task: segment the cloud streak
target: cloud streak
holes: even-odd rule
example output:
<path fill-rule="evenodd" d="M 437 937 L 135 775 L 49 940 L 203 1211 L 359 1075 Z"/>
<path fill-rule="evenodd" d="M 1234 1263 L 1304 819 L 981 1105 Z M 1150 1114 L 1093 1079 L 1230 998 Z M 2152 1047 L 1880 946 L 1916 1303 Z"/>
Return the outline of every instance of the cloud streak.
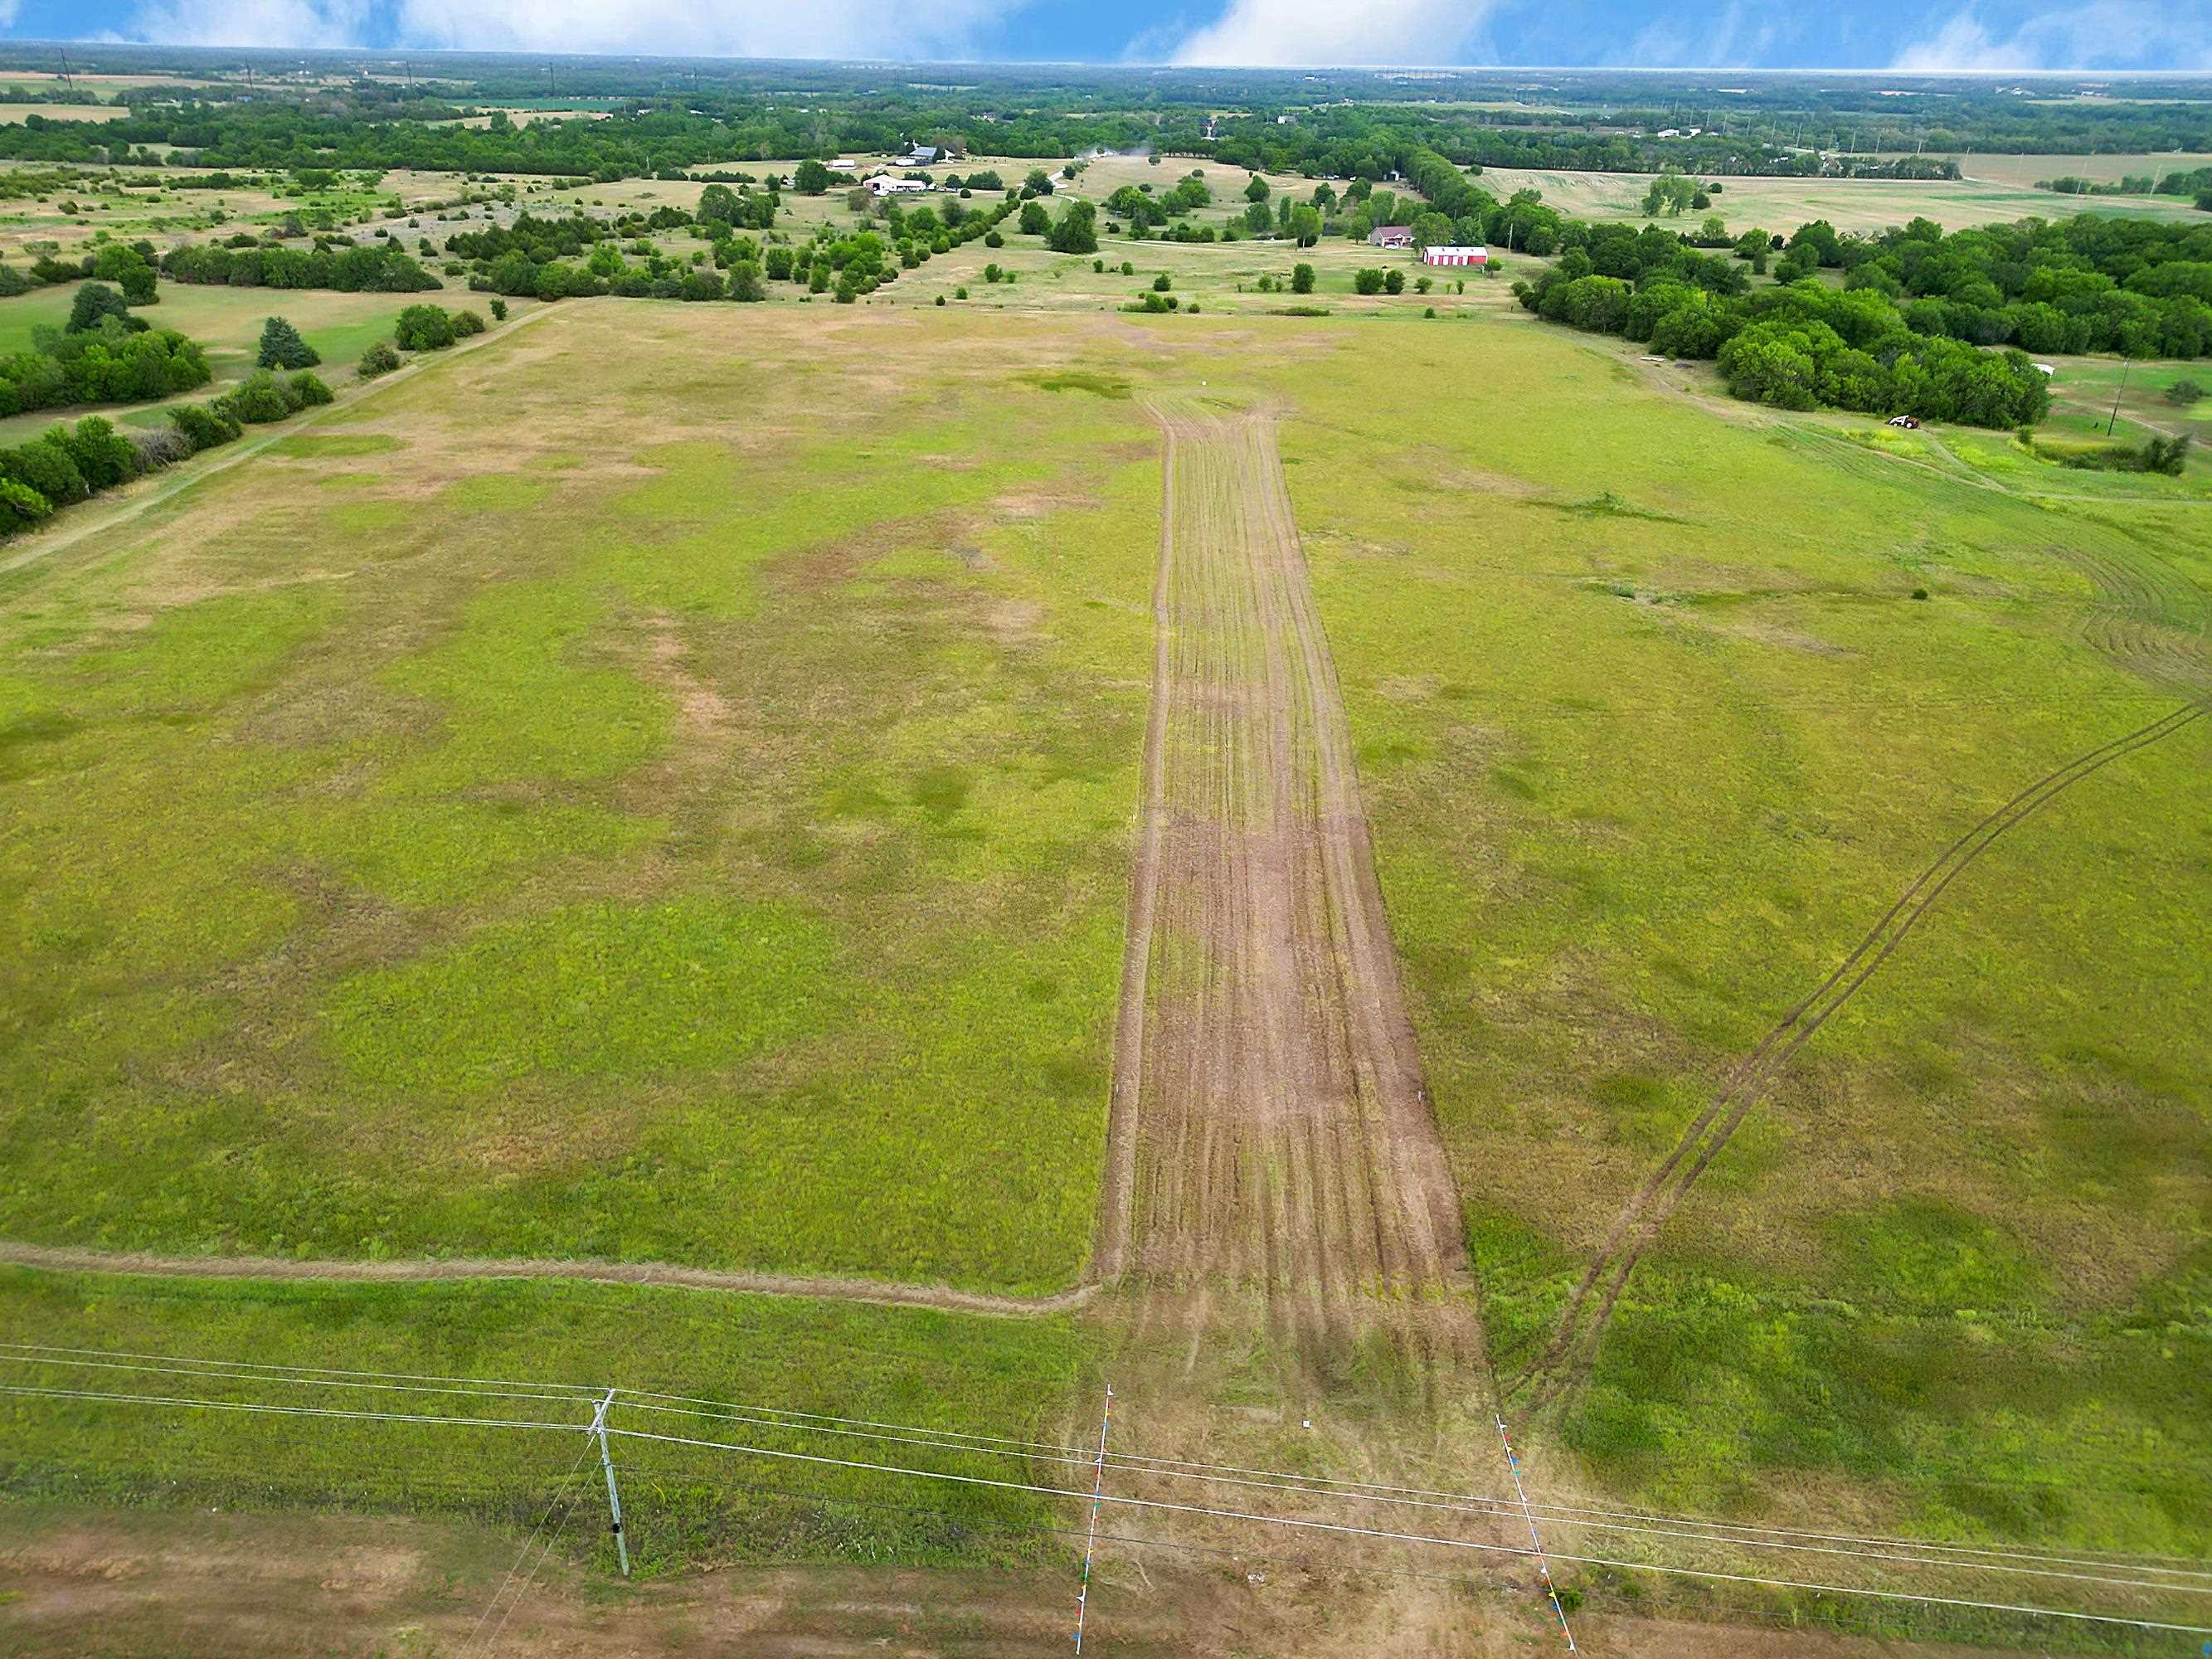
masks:
<path fill-rule="evenodd" d="M 392 46 L 422 49 L 788 58 L 897 58 L 973 56 L 984 31 L 1002 20 L 1021 0 L 816 0 L 805 6 L 772 3 L 772 0 L 147 0 L 131 15 L 125 37 L 179 45 L 301 47 Z"/>
<path fill-rule="evenodd" d="M 1231 0 L 1220 18 L 1186 36 L 1170 57 L 1174 64 L 1253 67 L 1322 67 L 1358 64 L 1443 64 L 1459 61 L 1458 54 L 1480 32 L 1495 7 L 1495 0 L 1406 0 L 1368 10 L 1340 0 Z"/>
<path fill-rule="evenodd" d="M 2212 15 L 2196 7 L 2170 7 L 2134 0 L 2093 0 L 2093 3 L 2030 14 L 2008 29 L 1986 24 L 1978 10 L 1962 10 L 1899 53 L 1890 66 L 1902 71 L 1924 73 L 1968 71 L 1999 72 L 2151 65 L 2175 71 L 2212 68 Z"/>

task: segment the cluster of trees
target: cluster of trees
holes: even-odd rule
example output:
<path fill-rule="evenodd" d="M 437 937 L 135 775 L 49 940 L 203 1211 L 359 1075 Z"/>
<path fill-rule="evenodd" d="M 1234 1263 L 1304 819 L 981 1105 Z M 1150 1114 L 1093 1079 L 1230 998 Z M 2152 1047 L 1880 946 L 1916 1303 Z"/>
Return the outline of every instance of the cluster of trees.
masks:
<path fill-rule="evenodd" d="M 482 314 L 469 309 L 447 310 L 434 305 L 416 304 L 404 308 L 394 323 L 394 341 L 400 349 L 419 351 L 441 349 L 452 346 L 459 339 L 485 332 L 487 325 Z"/>
<path fill-rule="evenodd" d="M 93 279 L 118 286 L 129 306 L 149 306 L 158 302 L 156 252 L 152 242 L 141 240 L 130 244 L 107 242 L 78 260 L 63 260 L 49 253 L 33 261 L 31 275 L 42 283 L 55 284 Z M 0 285 L 0 292 L 21 293 L 30 285 L 11 270 Z"/>
<path fill-rule="evenodd" d="M 264 368 L 219 398 L 173 409 L 169 427 L 125 435 L 102 416 L 87 416 L 72 426 L 58 424 L 29 442 L 0 450 L 0 535 L 42 522 L 58 509 L 209 448 L 236 440 L 246 424 L 280 421 L 301 409 L 332 401 L 331 391 L 317 377 L 305 369 L 282 378 Z"/>
<path fill-rule="evenodd" d="M 79 290 L 69 323 L 63 330 L 35 329 L 33 350 L 0 356 L 0 416 L 80 404 L 155 401 L 207 383 L 212 375 L 201 346 L 176 330 L 154 330 L 128 312 L 118 292 L 100 283 L 87 283 Z"/>
<path fill-rule="evenodd" d="M 1912 331 L 1984 345 L 2016 344 L 2030 353 L 2112 352 L 2135 357 L 2197 358 L 2212 354 L 2212 223 L 2172 223 L 2087 215 L 2053 222 L 2033 220 L 1946 234 L 1924 218 L 1872 238 L 1840 235 L 1824 221 L 1805 225 L 1790 239 L 1776 275 L 1788 278 L 1818 268 L 1841 269 L 1849 290 L 1874 289 L 1895 301 Z"/>
<path fill-rule="evenodd" d="M 161 258 L 160 271 L 175 280 L 189 283 L 381 293 L 420 292 L 440 288 L 440 281 L 397 246 L 319 246 L 305 250 L 263 246 L 234 248 L 210 244 L 190 244 L 173 249 Z"/>
<path fill-rule="evenodd" d="M 1547 320 L 1648 342 L 1656 353 L 1674 357 L 1715 359 L 1734 394 L 1785 409 L 1832 407 L 2001 428 L 2033 424 L 2047 413 L 2050 398 L 2045 378 L 2021 351 L 1997 353 L 1917 330 L 1889 296 L 1875 288 L 1838 290 L 1810 276 L 1753 292 L 1739 261 L 1704 254 L 1657 228 L 1593 227 L 1570 225 L 1565 253 L 1539 279 L 1514 285 L 1521 303 Z"/>

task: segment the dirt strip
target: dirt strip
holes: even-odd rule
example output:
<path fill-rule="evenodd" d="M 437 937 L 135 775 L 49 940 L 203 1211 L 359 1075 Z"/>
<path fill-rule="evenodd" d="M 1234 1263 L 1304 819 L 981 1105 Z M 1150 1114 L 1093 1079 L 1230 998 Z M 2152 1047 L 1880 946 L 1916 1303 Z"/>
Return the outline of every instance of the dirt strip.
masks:
<path fill-rule="evenodd" d="M 486 1259 L 338 1261 L 251 1256 L 182 1256 L 49 1247 L 0 1241 L 0 1264 L 67 1272 L 112 1273 L 207 1279 L 255 1279 L 390 1283 L 497 1279 L 562 1279 L 766 1295 L 811 1297 L 1012 1316 L 1033 1316 L 1074 1310 L 1092 1297 L 1096 1287 L 1088 1285 L 1049 1296 L 1028 1297 L 830 1276 L 789 1275 L 657 1264 L 555 1259 Z"/>
<path fill-rule="evenodd" d="M 1358 792 L 1341 703 L 1294 529 L 1270 416 L 1164 400 L 1152 408 L 1166 434 L 1165 520 L 1155 605 L 1160 636 L 1146 757 L 1146 816 L 1133 885 L 1099 1261 L 1102 1277 L 1136 1276 L 1153 1287 L 1228 1285 L 1260 1291 L 1294 1329 L 1342 1338 L 1356 1330 L 1361 1303 L 1464 1283 L 1466 1265 L 1458 1203 L 1423 1081 Z"/>

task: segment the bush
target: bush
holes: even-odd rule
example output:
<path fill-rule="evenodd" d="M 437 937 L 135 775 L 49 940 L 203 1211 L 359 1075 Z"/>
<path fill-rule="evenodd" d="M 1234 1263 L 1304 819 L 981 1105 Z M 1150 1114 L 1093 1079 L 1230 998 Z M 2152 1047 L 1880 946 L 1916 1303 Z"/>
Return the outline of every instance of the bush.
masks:
<path fill-rule="evenodd" d="M 0 477 L 0 533 L 6 533 L 43 520 L 53 512 L 52 503 L 33 488 L 13 477 Z"/>
<path fill-rule="evenodd" d="M 465 308 L 453 311 L 450 314 L 455 338 L 472 337 L 485 332 L 489 325 L 481 313 Z"/>
<path fill-rule="evenodd" d="M 96 416 L 83 418 L 71 429 L 57 425 L 47 436 L 67 450 L 92 493 L 112 488 L 137 476 L 140 469 L 137 448 L 106 420 Z"/>
<path fill-rule="evenodd" d="M 285 384 L 285 395 L 293 410 L 330 404 L 334 401 L 334 393 L 321 379 L 308 370 L 302 369 L 293 374 Z"/>
<path fill-rule="evenodd" d="M 217 407 L 243 425 L 261 424 L 282 421 L 294 411 L 283 387 L 269 370 L 259 370 L 216 402 Z"/>
<path fill-rule="evenodd" d="M 363 380 L 376 377 L 391 372 L 401 367 L 401 359 L 391 342 L 379 340 L 365 350 L 357 366 L 357 375 Z"/>
<path fill-rule="evenodd" d="M 488 303 L 494 321 L 503 321 L 507 319 L 508 309 L 505 299 L 495 298 Z"/>
<path fill-rule="evenodd" d="M 1395 268 L 1389 270 L 1385 276 L 1384 287 L 1386 293 L 1394 295 L 1401 294 L 1405 287 L 1404 271 Z"/>
<path fill-rule="evenodd" d="M 2204 388 L 2197 382 L 2185 378 L 2176 380 L 2169 386 L 2164 395 L 2168 402 L 2179 406 L 2189 406 L 2208 396 Z"/>
<path fill-rule="evenodd" d="M 456 337 L 451 315 L 437 306 L 416 303 L 403 309 L 395 324 L 394 343 L 404 350 L 434 350 L 452 346 Z"/>
<path fill-rule="evenodd" d="M 986 234 L 983 239 L 986 246 L 992 249 L 1002 248 L 1005 244 L 1005 239 L 1000 231 L 994 229 Z"/>
<path fill-rule="evenodd" d="M 946 297 L 941 294 L 935 297 L 934 304 L 940 308 L 947 304 Z"/>
<path fill-rule="evenodd" d="M 290 370 L 313 368 L 321 362 L 319 355 L 283 317 L 272 315 L 266 319 L 260 337 L 257 362 L 260 368 Z"/>
<path fill-rule="evenodd" d="M 241 429 L 236 422 L 213 405 L 187 405 L 173 408 L 169 412 L 174 430 L 185 439 L 192 453 L 218 447 L 239 438 Z"/>
<path fill-rule="evenodd" d="M 1354 280 L 1355 290 L 1358 295 L 1368 295 L 1378 294 L 1383 289 L 1384 274 L 1379 268 L 1362 268 L 1356 271 Z"/>
<path fill-rule="evenodd" d="M 1294 266 L 1291 279 L 1291 291 L 1297 294 L 1308 295 L 1314 291 L 1316 282 L 1314 269 L 1310 264 L 1302 263 Z"/>
<path fill-rule="evenodd" d="M 177 427 L 173 425 L 167 428 L 134 431 L 129 440 L 137 450 L 139 471 L 143 473 L 156 471 L 189 458 L 194 453 L 191 441 Z"/>

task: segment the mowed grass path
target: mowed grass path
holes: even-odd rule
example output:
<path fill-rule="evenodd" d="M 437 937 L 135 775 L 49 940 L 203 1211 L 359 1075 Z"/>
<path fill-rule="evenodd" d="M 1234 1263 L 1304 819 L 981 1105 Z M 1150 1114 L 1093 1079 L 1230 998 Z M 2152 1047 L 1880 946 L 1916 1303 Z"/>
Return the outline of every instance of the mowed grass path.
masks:
<path fill-rule="evenodd" d="M 2212 597 L 2212 523 L 2151 481 L 2090 503 L 2023 501 L 1780 425 L 1739 422 L 1675 398 L 1571 336 L 1525 324 L 1401 328 L 1385 355 L 1356 331 L 1266 376 L 1294 411 L 1282 432 L 1291 492 L 1345 693 L 1429 1078 L 1466 1202 L 1493 1352 L 1507 1380 L 1528 1362 L 1612 1216 L 1763 1031 L 1820 981 L 1935 854 L 2019 787 L 2182 701 L 2103 655 L 2114 604 L 2141 637 L 2202 655 Z M 2202 722 L 2065 793 L 1966 872 L 1855 1002 L 1820 1033 L 1709 1171 L 1633 1279 L 1590 1383 L 1534 1436 L 1586 1459 L 1588 1487 L 1675 1505 L 1825 1506 L 1952 1532 L 1998 1529 L 2190 1553 L 2212 1547 L 2205 1201 L 2212 1195 L 2212 722 Z"/>
<path fill-rule="evenodd" d="M 0 1051 L 0 1200 L 16 1238 L 112 1247 L 326 1256 L 544 1254 L 850 1273 L 1042 1292 L 1079 1275 L 1092 1226 L 1150 634 L 1146 599 L 1157 533 L 1157 445 L 1130 401 L 1037 386 L 1031 371 L 1099 361 L 1082 337 L 1030 323 L 914 325 L 611 301 L 584 306 L 399 387 L 0 587 L 5 1046 Z"/>

